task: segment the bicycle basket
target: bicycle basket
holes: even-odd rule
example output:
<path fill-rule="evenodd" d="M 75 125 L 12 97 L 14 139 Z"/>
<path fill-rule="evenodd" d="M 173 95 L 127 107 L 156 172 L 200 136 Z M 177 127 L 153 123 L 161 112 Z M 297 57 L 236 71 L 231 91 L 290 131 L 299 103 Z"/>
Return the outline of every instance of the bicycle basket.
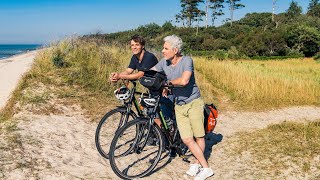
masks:
<path fill-rule="evenodd" d="M 139 81 L 141 84 L 142 85 L 150 90 L 157 91 L 158 89 L 159 91 L 162 86 L 162 85 L 166 78 L 165 74 L 164 74 L 160 72 L 150 70 L 145 72 L 143 77 L 141 77 Z"/>

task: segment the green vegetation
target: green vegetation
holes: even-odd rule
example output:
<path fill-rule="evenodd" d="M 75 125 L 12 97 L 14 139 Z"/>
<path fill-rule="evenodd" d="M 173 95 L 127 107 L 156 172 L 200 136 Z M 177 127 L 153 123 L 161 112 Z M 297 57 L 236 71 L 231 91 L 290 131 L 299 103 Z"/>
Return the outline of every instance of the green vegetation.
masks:
<path fill-rule="evenodd" d="M 302 174 L 310 172 L 311 168 L 320 168 L 319 164 L 315 163 L 315 159 L 320 154 L 320 121 L 301 123 L 285 122 L 280 124 L 270 125 L 265 129 L 249 132 L 238 133 L 237 137 L 231 139 L 233 146 L 229 147 L 228 151 L 231 156 L 237 155 L 245 153 L 251 155 L 252 166 L 257 166 L 254 167 L 269 172 L 270 177 L 277 177 L 277 172 L 292 167 L 299 167 L 297 172 Z"/>

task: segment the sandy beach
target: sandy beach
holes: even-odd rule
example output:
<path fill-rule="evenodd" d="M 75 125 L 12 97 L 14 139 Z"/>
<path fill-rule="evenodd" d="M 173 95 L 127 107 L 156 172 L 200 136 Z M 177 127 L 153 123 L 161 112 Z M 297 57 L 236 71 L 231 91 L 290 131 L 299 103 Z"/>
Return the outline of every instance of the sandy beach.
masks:
<path fill-rule="evenodd" d="M 12 92 L 16 87 L 22 75 L 29 70 L 32 64 L 34 59 L 37 52 L 38 51 L 32 51 L 14 56 L 1 60 L 0 61 L 0 110 L 5 106 Z"/>

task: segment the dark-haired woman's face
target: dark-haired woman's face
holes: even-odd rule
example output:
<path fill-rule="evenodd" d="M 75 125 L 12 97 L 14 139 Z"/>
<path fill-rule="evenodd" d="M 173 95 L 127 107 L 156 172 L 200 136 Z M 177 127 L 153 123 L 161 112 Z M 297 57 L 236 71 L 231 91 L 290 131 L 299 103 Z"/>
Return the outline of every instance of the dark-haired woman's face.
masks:
<path fill-rule="evenodd" d="M 135 55 L 137 55 L 142 52 L 142 51 L 144 47 L 138 42 L 133 41 L 135 40 L 131 40 L 131 44 L 130 42 L 132 53 Z"/>

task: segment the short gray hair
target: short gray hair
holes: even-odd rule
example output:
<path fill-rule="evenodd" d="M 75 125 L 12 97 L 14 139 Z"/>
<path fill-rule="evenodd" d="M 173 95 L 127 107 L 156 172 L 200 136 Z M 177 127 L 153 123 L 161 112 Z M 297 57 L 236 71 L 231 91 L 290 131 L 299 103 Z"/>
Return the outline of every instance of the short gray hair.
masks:
<path fill-rule="evenodd" d="M 175 35 L 169 35 L 171 36 L 166 36 L 163 40 L 165 41 L 163 42 L 168 42 L 173 50 L 173 48 L 177 48 L 178 49 L 178 53 L 181 53 L 183 48 L 183 42 L 181 38 Z"/>

